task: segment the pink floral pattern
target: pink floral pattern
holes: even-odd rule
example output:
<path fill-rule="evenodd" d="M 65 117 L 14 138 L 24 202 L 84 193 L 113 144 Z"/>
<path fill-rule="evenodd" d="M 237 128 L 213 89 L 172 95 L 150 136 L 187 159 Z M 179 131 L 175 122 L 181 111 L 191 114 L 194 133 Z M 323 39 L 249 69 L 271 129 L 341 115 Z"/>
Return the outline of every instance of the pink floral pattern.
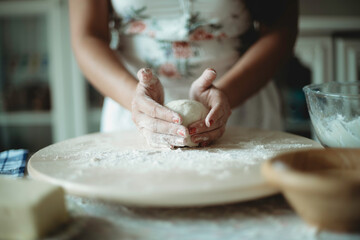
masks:
<path fill-rule="evenodd" d="M 201 28 L 197 28 L 194 32 L 193 31 L 189 38 L 192 41 L 209 40 L 210 40 L 214 38 L 214 36 L 210 33 Z"/>
<path fill-rule="evenodd" d="M 127 33 L 132 34 L 137 34 L 143 32 L 146 28 L 146 24 L 142 21 L 133 21 L 131 22 L 130 23 L 128 27 L 127 32 Z"/>
<path fill-rule="evenodd" d="M 178 59 L 184 58 L 188 58 L 192 56 L 193 54 L 189 42 L 179 41 L 177 42 L 173 42 L 172 45 L 172 50 L 175 58 L 180 58 Z"/>
<path fill-rule="evenodd" d="M 169 39 L 163 39 L 163 34 L 167 27 L 170 28 L 174 26 L 165 23 L 160 19 L 152 17 L 147 8 L 149 6 L 135 6 L 131 5 L 125 10 L 120 22 L 121 24 L 120 30 L 125 34 L 134 35 L 140 34 L 147 37 L 155 39 L 154 45 L 149 46 L 149 50 L 159 49 L 155 56 L 150 56 L 146 58 L 146 66 L 155 70 L 158 75 L 166 78 L 175 80 L 195 76 L 195 72 L 202 66 L 195 61 L 191 61 L 195 57 L 199 57 L 200 53 L 198 42 L 203 41 L 216 39 L 220 40 L 228 37 L 224 30 L 222 22 L 216 23 L 209 23 L 202 15 L 200 11 L 192 12 L 190 17 L 186 20 L 185 29 L 185 34 L 175 40 Z"/>
<path fill-rule="evenodd" d="M 181 76 L 178 71 L 175 65 L 171 63 L 165 63 L 161 65 L 160 65 L 158 69 L 159 76 L 160 75 L 161 75 L 168 78 L 180 78 Z"/>

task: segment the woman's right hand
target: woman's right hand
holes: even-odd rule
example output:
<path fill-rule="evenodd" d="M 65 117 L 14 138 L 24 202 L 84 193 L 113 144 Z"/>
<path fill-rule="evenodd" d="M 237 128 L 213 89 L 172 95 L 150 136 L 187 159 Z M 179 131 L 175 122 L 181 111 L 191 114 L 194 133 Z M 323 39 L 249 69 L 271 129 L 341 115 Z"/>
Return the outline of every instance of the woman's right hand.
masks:
<path fill-rule="evenodd" d="M 188 129 L 182 125 L 182 119 L 179 114 L 163 106 L 164 100 L 164 93 L 163 88 L 158 78 L 152 73 L 151 69 L 143 68 L 138 71 L 137 76 L 139 80 L 135 94 L 135 95 L 132 101 L 132 119 L 147 141 L 150 146 L 157 147 L 168 147 L 172 148 L 175 146 L 186 146 L 186 139 L 189 135 Z"/>

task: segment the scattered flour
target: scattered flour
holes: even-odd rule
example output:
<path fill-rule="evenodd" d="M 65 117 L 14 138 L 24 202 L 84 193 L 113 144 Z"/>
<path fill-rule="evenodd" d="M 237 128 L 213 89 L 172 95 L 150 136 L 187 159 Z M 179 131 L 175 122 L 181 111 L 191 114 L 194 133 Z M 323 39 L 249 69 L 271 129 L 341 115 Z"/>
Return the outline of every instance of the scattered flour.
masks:
<path fill-rule="evenodd" d="M 63 186 L 69 191 L 80 195 L 118 201 L 132 205 L 159 206 L 183 206 L 187 204 L 202 204 L 232 201 L 247 198 L 253 194 L 268 194 L 273 190 L 265 188 L 265 181 L 261 175 L 260 168 L 262 163 L 278 154 L 299 149 L 321 147 L 321 145 L 311 140 L 284 133 L 244 129 L 229 129 L 214 145 L 206 148 L 196 148 L 160 149 L 152 148 L 146 145 L 145 141 L 138 132 L 131 131 L 127 132 L 100 133 L 92 135 L 88 135 L 55 144 L 41 150 L 32 156 L 30 163 L 37 171 Z"/>
<path fill-rule="evenodd" d="M 95 138 L 90 141 L 87 140 L 69 141 L 69 146 L 63 146 L 61 150 L 61 156 L 52 157 L 53 161 L 58 161 L 62 158 L 71 159 L 71 167 L 77 168 L 80 176 L 82 171 L 91 168 L 120 169 L 132 172 L 144 173 L 154 171 L 164 171 L 169 172 L 180 171 L 195 171 L 200 175 L 212 175 L 219 179 L 229 178 L 232 173 L 228 170 L 236 169 L 240 169 L 244 172 L 250 171 L 252 167 L 259 167 L 260 163 L 272 157 L 281 152 L 303 148 L 310 148 L 314 146 L 311 143 L 307 144 L 303 144 L 292 138 L 275 138 L 271 135 L 261 135 L 252 136 L 234 136 L 223 139 L 213 146 L 206 148 L 179 148 L 175 150 L 167 149 L 143 148 L 145 147 L 124 149 L 115 144 L 115 140 L 108 137 L 103 137 Z M 49 159 L 48 155 L 44 153 L 43 159 Z"/>

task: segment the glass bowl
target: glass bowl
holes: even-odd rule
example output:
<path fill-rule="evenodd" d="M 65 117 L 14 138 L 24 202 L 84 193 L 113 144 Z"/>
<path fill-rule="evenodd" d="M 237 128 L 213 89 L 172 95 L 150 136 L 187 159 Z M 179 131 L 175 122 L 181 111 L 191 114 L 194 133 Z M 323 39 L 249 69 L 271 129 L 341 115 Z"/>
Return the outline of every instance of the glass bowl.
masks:
<path fill-rule="evenodd" d="M 313 127 L 319 140 L 323 146 L 328 147 L 353 148 L 360 148 L 360 82 L 326 82 L 328 83 L 306 85 L 303 89 L 305 95 L 309 113 Z"/>

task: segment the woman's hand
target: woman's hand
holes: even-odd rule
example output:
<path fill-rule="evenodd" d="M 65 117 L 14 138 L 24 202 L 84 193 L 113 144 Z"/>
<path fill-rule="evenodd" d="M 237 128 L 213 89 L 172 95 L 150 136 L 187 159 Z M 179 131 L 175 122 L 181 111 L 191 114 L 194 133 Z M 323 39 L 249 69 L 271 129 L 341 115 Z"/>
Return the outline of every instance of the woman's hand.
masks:
<path fill-rule="evenodd" d="M 200 143 L 200 146 L 208 146 L 212 142 L 221 137 L 225 131 L 225 127 L 228 119 L 231 114 L 231 110 L 229 102 L 227 97 L 222 91 L 217 88 L 212 84 L 216 77 L 216 72 L 212 69 L 207 68 L 203 73 L 196 81 L 194 81 L 190 89 L 190 98 L 198 101 L 202 103 L 210 109 L 210 110 L 204 121 L 204 120 L 193 123 L 188 126 L 189 132 L 191 138 L 194 143 Z"/>
<path fill-rule="evenodd" d="M 137 127 L 138 127 L 146 139 L 149 145 L 155 147 L 163 147 L 184 146 L 186 145 L 186 139 L 189 135 L 187 128 L 181 125 L 182 119 L 179 114 L 163 106 L 164 100 L 164 93 L 163 88 L 158 78 L 154 75 L 150 69 L 140 69 L 137 74 L 139 80 L 134 97 L 132 101 L 132 118 Z"/>

